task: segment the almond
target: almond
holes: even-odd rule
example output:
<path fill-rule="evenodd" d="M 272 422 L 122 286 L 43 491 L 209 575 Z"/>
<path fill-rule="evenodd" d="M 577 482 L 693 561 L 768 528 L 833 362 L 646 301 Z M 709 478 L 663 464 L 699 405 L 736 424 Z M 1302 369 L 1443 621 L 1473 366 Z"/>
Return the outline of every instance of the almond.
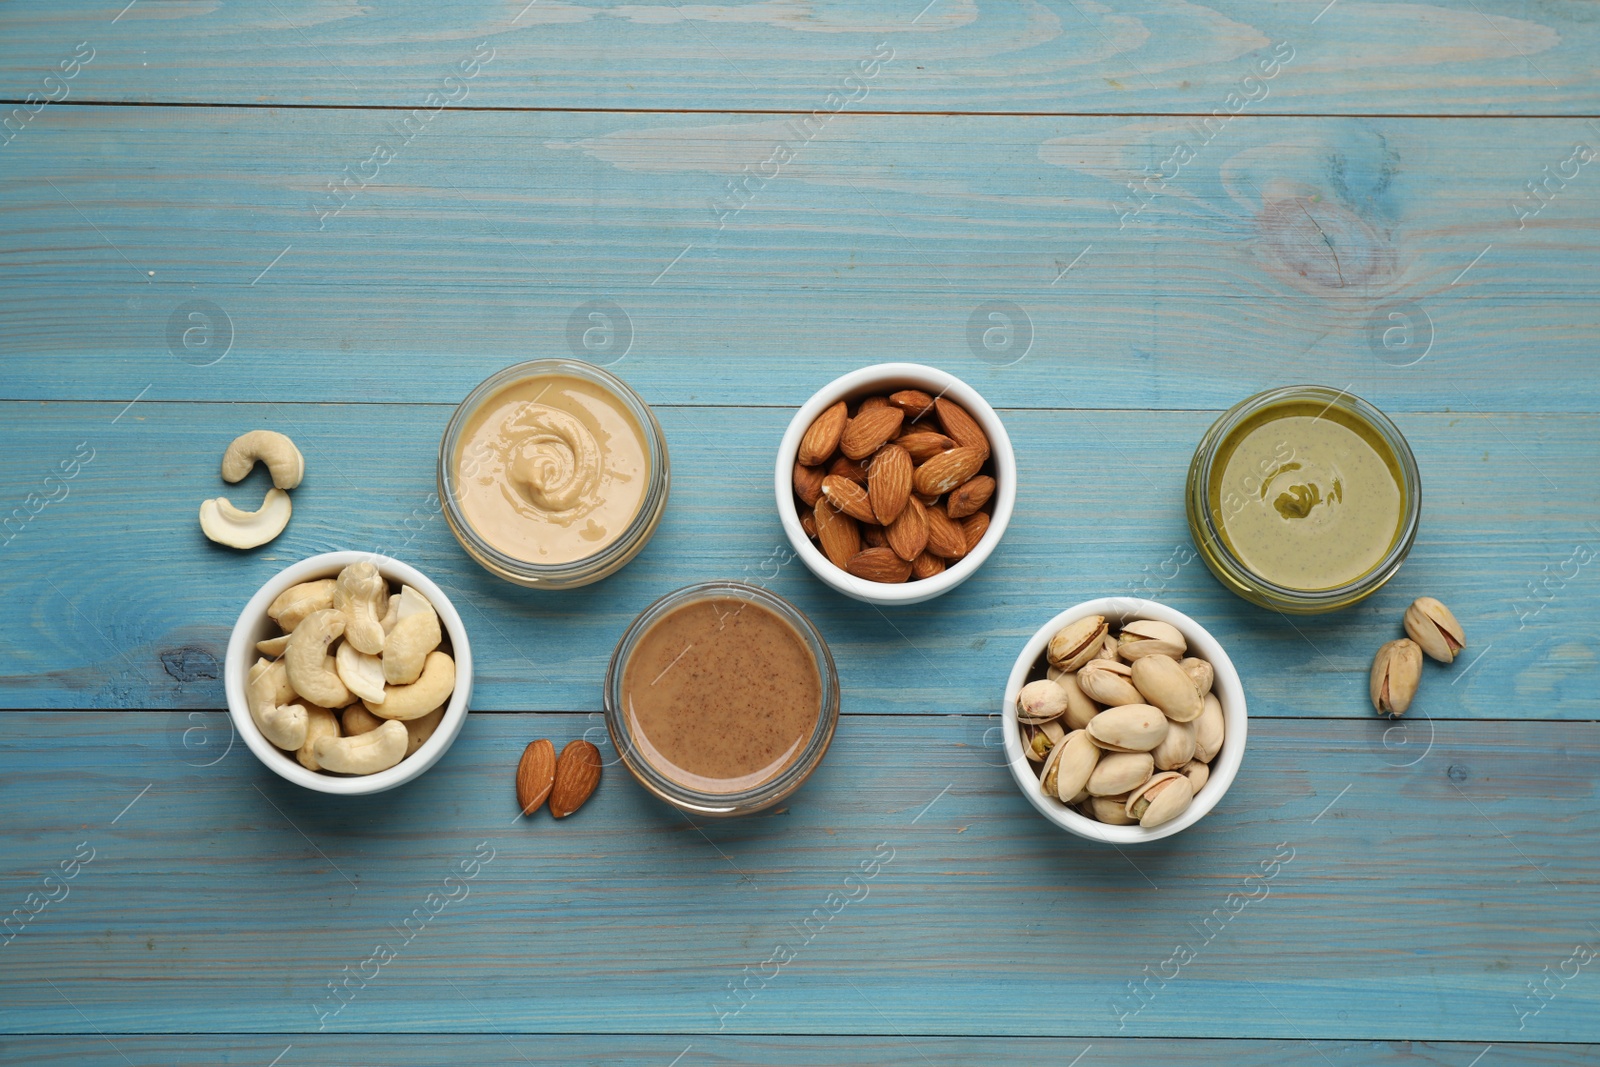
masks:
<path fill-rule="evenodd" d="M 912 563 L 912 574 L 920 580 L 930 578 L 945 571 L 946 565 L 944 559 L 925 551 L 918 555 Z"/>
<path fill-rule="evenodd" d="M 557 761 L 552 743 L 545 738 L 530 743 L 524 751 L 518 765 L 515 784 L 518 803 L 524 816 L 533 814 L 545 801 L 551 791 L 555 776 Z"/>
<path fill-rule="evenodd" d="M 958 447 L 928 460 L 916 469 L 913 484 L 916 492 L 933 495 L 939 495 L 951 491 L 974 477 L 986 458 L 984 453 L 978 449 L 969 447 Z"/>
<path fill-rule="evenodd" d="M 926 507 L 933 507 L 938 505 L 940 498 L 940 494 L 929 494 L 918 492 L 914 490 L 912 496 Z"/>
<path fill-rule="evenodd" d="M 861 527 L 862 541 L 866 547 L 882 547 L 887 545 L 887 531 L 882 525 L 863 523 Z"/>
<path fill-rule="evenodd" d="M 869 478 L 868 472 L 864 466 L 854 460 L 849 459 L 841 455 L 837 457 L 827 471 L 828 475 L 834 475 L 846 478 L 864 487 L 868 484 Z"/>
<path fill-rule="evenodd" d="M 990 523 L 990 514 L 981 511 L 966 519 L 961 525 L 967 549 L 969 553 L 975 548 L 987 531 Z"/>
<path fill-rule="evenodd" d="M 870 581 L 884 583 L 904 583 L 911 575 L 912 565 L 887 547 L 871 547 L 863 550 L 850 560 L 846 569 L 853 575 Z"/>
<path fill-rule="evenodd" d="M 925 392 L 915 389 L 905 389 L 889 395 L 888 403 L 905 411 L 908 418 L 914 421 L 926 415 L 934 406 L 934 398 Z"/>
<path fill-rule="evenodd" d="M 837 475 L 831 475 L 824 478 L 822 484 L 822 495 L 838 509 L 851 517 L 863 522 L 873 523 L 877 520 L 869 500 L 868 492 L 855 482 Z"/>
<path fill-rule="evenodd" d="M 797 453 L 797 462 L 807 466 L 815 466 L 827 460 L 837 448 L 848 418 L 846 403 L 841 400 L 824 411 L 811 425 L 801 439 Z"/>
<path fill-rule="evenodd" d="M 895 442 L 908 452 L 915 463 L 922 463 L 936 455 L 957 447 L 956 442 L 942 433 L 921 430 L 906 434 Z"/>
<path fill-rule="evenodd" d="M 909 497 L 900 515 L 887 530 L 887 544 L 901 558 L 908 561 L 913 560 L 925 549 L 928 539 L 927 512 L 921 502 Z"/>
<path fill-rule="evenodd" d="M 846 568 L 848 563 L 861 549 L 861 541 L 858 526 L 854 519 L 841 513 L 824 497 L 818 501 L 813 512 L 820 547 L 829 560 L 842 569 Z"/>
<path fill-rule="evenodd" d="M 807 510 L 800 510 L 800 522 L 803 530 L 807 537 L 815 540 L 817 537 L 817 529 L 813 513 Z"/>
<path fill-rule="evenodd" d="M 959 559 L 967 553 L 966 540 L 962 527 L 953 520 L 939 507 L 926 508 L 928 534 L 927 551 L 949 560 Z"/>
<path fill-rule="evenodd" d="M 914 468 L 910 455 L 898 444 L 889 444 L 876 453 L 869 470 L 868 491 L 872 509 L 878 522 L 886 526 L 892 524 L 904 508 L 911 492 Z"/>
<path fill-rule="evenodd" d="M 977 512 L 991 497 L 996 487 L 995 479 L 987 475 L 978 475 L 951 491 L 947 504 L 947 513 L 953 519 L 963 519 Z"/>
<path fill-rule="evenodd" d="M 863 410 L 847 424 L 839 440 L 839 448 L 849 459 L 860 460 L 878 450 L 894 433 L 900 426 L 904 418 L 904 412 L 900 409 L 886 404 L 881 407 Z"/>
<path fill-rule="evenodd" d="M 559 819 L 574 813 L 593 793 L 601 777 L 601 759 L 597 747 L 588 741 L 579 739 L 569 742 L 563 749 L 555 765 L 553 785 L 549 797 L 549 805 L 552 816 Z"/>
<path fill-rule="evenodd" d="M 978 424 L 968 412 L 958 404 L 942 396 L 934 402 L 940 423 L 946 435 L 953 439 L 958 446 L 976 448 L 982 451 L 984 458 L 988 457 L 990 450 L 988 439 Z"/>
<path fill-rule="evenodd" d="M 869 396 L 862 400 L 858 408 L 858 415 L 862 412 L 868 411 L 889 406 L 889 399 L 880 395 Z"/>
<path fill-rule="evenodd" d="M 808 507 L 814 506 L 822 490 L 822 484 L 825 474 L 821 468 L 796 463 L 793 475 L 793 487 L 796 494 Z"/>

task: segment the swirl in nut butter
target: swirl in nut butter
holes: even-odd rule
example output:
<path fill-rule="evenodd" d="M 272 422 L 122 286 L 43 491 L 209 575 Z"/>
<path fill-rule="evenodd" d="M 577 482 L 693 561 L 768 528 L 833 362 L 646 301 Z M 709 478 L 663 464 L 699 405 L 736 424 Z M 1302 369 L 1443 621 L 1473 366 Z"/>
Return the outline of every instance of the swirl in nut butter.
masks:
<path fill-rule="evenodd" d="M 621 401 L 597 383 L 565 375 L 546 375 L 515 381 L 484 400 L 469 418 L 456 458 L 458 504 L 467 520 L 485 541 L 507 556 L 534 564 L 564 564 L 592 556 L 617 539 L 637 514 L 648 483 L 649 463 L 645 434 Z"/>

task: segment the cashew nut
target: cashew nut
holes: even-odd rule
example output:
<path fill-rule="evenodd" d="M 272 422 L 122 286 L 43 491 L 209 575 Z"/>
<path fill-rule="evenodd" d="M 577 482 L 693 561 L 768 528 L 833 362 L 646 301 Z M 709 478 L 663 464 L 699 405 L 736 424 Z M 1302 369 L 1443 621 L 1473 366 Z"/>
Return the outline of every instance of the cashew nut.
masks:
<path fill-rule="evenodd" d="M 443 706 L 418 719 L 403 722 L 408 734 L 407 758 L 415 753 L 433 734 L 442 721 L 445 709 Z"/>
<path fill-rule="evenodd" d="M 315 705 L 308 705 L 306 709 L 308 717 L 306 739 L 297 754 L 298 761 L 309 770 L 316 771 L 321 769 L 314 753 L 315 742 L 325 737 L 339 737 L 341 732 L 339 720 L 331 710 Z"/>
<path fill-rule="evenodd" d="M 391 685 L 404 685 L 414 683 L 422 672 L 426 658 L 441 642 L 442 634 L 437 613 L 425 597 L 407 585 L 401 591 L 397 622 L 385 640 L 383 652 L 383 672 L 385 681 Z"/>
<path fill-rule="evenodd" d="M 248 474 L 258 459 L 267 463 L 275 487 L 286 490 L 295 488 L 301 482 L 304 471 L 304 459 L 292 440 L 278 432 L 266 430 L 254 430 L 237 437 L 226 449 L 222 461 L 222 477 L 229 483 L 238 482 Z"/>
<path fill-rule="evenodd" d="M 420 677 L 412 684 L 386 686 L 384 703 L 364 702 L 368 710 L 381 718 L 404 720 L 418 719 L 444 704 L 450 696 L 455 686 L 455 663 L 447 653 L 433 651 L 428 653 Z"/>
<path fill-rule="evenodd" d="M 331 609 L 323 609 L 306 616 L 291 634 L 284 657 L 290 683 L 298 694 L 306 700 L 324 707 L 342 707 L 351 702 L 352 695 L 337 673 L 334 657 L 328 654 L 329 645 L 342 634 L 345 626 L 345 618 L 341 612 Z"/>
<path fill-rule="evenodd" d="M 405 726 L 398 722 L 386 722 L 378 728 L 366 733 L 348 737 L 321 737 L 313 747 L 313 755 L 323 770 L 336 773 L 361 775 L 374 773 L 396 765 L 406 756 L 409 740 Z"/>
<path fill-rule="evenodd" d="M 294 697 L 284 664 L 262 658 L 249 671 L 246 684 L 247 702 L 253 720 L 264 736 L 277 747 L 291 751 L 299 749 L 305 742 L 308 728 L 308 713 L 302 705 L 284 703 Z"/>
<path fill-rule="evenodd" d="M 380 704 L 384 701 L 384 686 L 385 682 L 381 660 L 378 656 L 366 654 L 355 649 L 348 639 L 348 630 L 346 640 L 338 645 L 335 655 L 336 669 L 341 681 L 359 698 Z"/>
<path fill-rule="evenodd" d="M 355 736 L 375 730 L 387 720 L 374 716 L 362 703 L 354 703 L 344 709 L 342 715 L 343 736 Z"/>
<path fill-rule="evenodd" d="M 257 642 L 256 647 L 260 654 L 277 659 L 283 655 L 290 635 L 286 633 L 278 636 Z"/>
<path fill-rule="evenodd" d="M 302 620 L 312 612 L 332 607 L 336 579 L 328 578 L 301 583 L 291 587 L 278 596 L 267 609 L 268 616 L 275 621 L 286 634 L 292 633 Z"/>
<path fill-rule="evenodd" d="M 398 620 L 402 596 L 391 596 L 388 602 L 387 610 L 381 622 L 384 631 L 386 635 L 391 632 Z"/>
<path fill-rule="evenodd" d="M 373 563 L 364 561 L 346 566 L 337 577 L 331 606 L 342 612 L 346 619 L 345 641 L 359 652 L 374 655 L 384 651 L 385 635 L 382 620 L 388 608 L 389 593 L 387 583 Z"/>
<path fill-rule="evenodd" d="M 278 487 L 268 490 L 260 508 L 254 512 L 246 512 L 236 507 L 224 496 L 203 501 L 199 510 L 199 521 L 205 536 L 217 543 L 240 549 L 254 548 L 271 541 L 280 534 L 289 522 L 292 510 L 288 494 Z"/>

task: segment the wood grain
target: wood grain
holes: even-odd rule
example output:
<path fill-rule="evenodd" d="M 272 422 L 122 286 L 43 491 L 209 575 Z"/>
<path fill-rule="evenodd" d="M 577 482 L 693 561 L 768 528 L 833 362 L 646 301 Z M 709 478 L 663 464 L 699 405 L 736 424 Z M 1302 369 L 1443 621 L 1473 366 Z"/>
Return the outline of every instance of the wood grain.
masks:
<path fill-rule="evenodd" d="M 1600 378 L 1579 371 L 1593 355 L 1593 274 L 1600 268 L 1600 161 L 1581 167 L 1541 208 L 1525 187 L 1569 160 L 1575 143 L 1600 144 L 1588 121 L 1235 117 L 1204 145 L 1191 118 L 842 116 L 777 172 L 734 196 L 728 186 L 793 135 L 791 118 L 711 115 L 441 113 L 334 216 L 326 186 L 393 135 L 393 116 L 365 111 L 50 107 L 0 151 L 0 356 L 9 363 L 0 390 L 9 399 L 176 400 L 425 401 L 461 395 L 490 371 L 528 356 L 581 354 L 613 365 L 655 403 L 796 405 L 830 378 L 873 361 L 911 357 L 952 369 L 1000 405 L 1148 409 L 1223 407 L 1257 389 L 1307 377 L 1357 390 L 1393 410 L 1600 411 Z M 189 307 L 210 300 L 228 320 L 232 344 L 183 348 Z M 1194 142 L 1196 158 L 1140 196 L 1128 184 L 1174 168 L 1173 147 Z M 590 301 L 609 301 L 611 320 L 589 320 Z"/>
<path fill-rule="evenodd" d="M 972 746 L 967 718 L 846 716 L 820 770 L 784 807 L 761 816 L 698 827 L 651 799 L 614 765 L 585 809 L 566 821 L 518 820 L 511 771 L 529 738 L 575 738 L 591 725 L 587 716 L 474 715 L 445 759 L 416 783 L 376 797 L 332 801 L 271 777 L 240 744 L 209 768 L 182 762 L 182 732 L 227 729 L 219 714 L 87 712 L 14 715 L 0 744 L 0 821 L 8 827 L 7 869 L 0 888 L 14 907 L 83 842 L 96 851 L 70 888 L 0 951 L 0 1031 L 34 1033 L 246 1031 L 296 1034 L 317 1029 L 327 983 L 363 974 L 328 1033 L 501 1032 L 722 1033 L 1300 1038 L 1313 1040 L 1596 1041 L 1600 986 L 1582 969 L 1518 1030 L 1526 988 L 1597 936 L 1589 923 L 1600 870 L 1593 768 L 1600 746 L 1593 723 L 1441 722 L 1429 752 L 1407 768 L 1377 745 L 1377 724 L 1257 719 L 1236 785 L 1207 819 L 1165 844 L 1116 851 L 1068 837 L 1034 814 L 1004 768 Z M 429 920 L 403 925 L 435 890 L 455 897 Z M 445 883 L 487 841 L 476 876 Z M 1166 961 L 1181 942 L 1196 953 L 1173 977 Z M 757 973 L 742 1011 L 726 987 Z M 375 971 L 360 966 L 381 943 L 397 953 Z M 787 965 L 761 967 L 781 942 L 797 952 Z M 1155 974 L 1143 1011 L 1126 987 Z M 876 855 L 875 874 L 846 882 Z"/>
<path fill-rule="evenodd" d="M 1256 0 L 1165 4 L 950 0 L 889 6 L 858 0 L 820 4 L 629 4 L 503 0 L 492 5 L 283 1 L 248 6 L 184 0 L 70 0 L 9 12 L 0 44 L 0 94 L 20 99 L 84 38 L 96 49 L 96 59 L 72 84 L 72 100 L 420 106 L 430 92 L 462 92 L 444 81 L 479 41 L 488 41 L 495 57 L 465 84 L 464 104 L 491 107 L 805 110 L 849 106 L 895 111 L 1208 113 L 1221 107 L 1272 44 L 1289 41 L 1298 51 L 1294 75 L 1258 103 L 1264 111 L 1451 114 L 1595 112 L 1594 56 L 1600 47 L 1595 24 L 1579 2 L 1527 5 L 1498 0 L 1445 0 L 1439 3 L 1316 2 L 1282 5 Z M 869 79 L 846 83 L 860 61 L 886 46 L 894 57 Z"/>
<path fill-rule="evenodd" d="M 222 708 L 219 666 L 236 613 L 265 580 L 291 562 L 325 550 L 386 548 L 439 582 L 464 616 L 478 665 L 473 701 L 478 709 L 581 710 L 597 707 L 607 661 L 629 620 L 654 598 L 692 581 L 727 577 L 759 582 L 792 600 L 820 626 L 839 664 L 847 712 L 990 712 L 1018 651 L 1037 626 L 1074 602 L 1102 595 L 1145 594 L 1196 616 L 1234 655 L 1257 714 L 1367 718 L 1366 674 L 1374 647 L 1398 633 L 1405 604 L 1424 593 L 1450 603 L 1468 631 L 1470 649 L 1450 670 L 1429 665 L 1414 717 L 1595 719 L 1593 634 L 1600 594 L 1595 568 L 1600 421 L 1591 416 L 1403 414 L 1398 421 L 1417 454 L 1425 485 L 1422 533 L 1399 577 L 1367 603 L 1335 615 L 1290 621 L 1225 593 L 1194 555 L 1181 504 L 1188 460 L 1215 412 L 1003 411 L 1017 451 L 1020 487 L 1014 520 L 998 552 L 970 582 L 934 602 L 886 614 L 833 595 L 792 556 L 774 509 L 772 457 L 790 410 L 658 407 L 673 460 L 673 494 L 655 539 L 629 567 L 598 585 L 563 593 L 525 591 L 486 574 L 455 543 L 432 498 L 438 442 L 449 406 L 182 404 L 142 401 L 137 404 L 0 404 L 0 500 L 20 507 L 30 494 L 69 493 L 34 516 L 0 550 L 11 608 L 0 615 L 0 707 Z M 198 501 L 222 493 L 252 508 L 268 483 L 262 470 L 234 489 L 217 476 L 220 453 L 235 434 L 260 426 L 290 433 L 307 457 L 306 481 L 293 492 L 294 518 L 277 542 L 244 554 L 208 543 L 197 529 Z M 84 441 L 95 454 L 79 475 L 56 490 L 43 480 Z"/>

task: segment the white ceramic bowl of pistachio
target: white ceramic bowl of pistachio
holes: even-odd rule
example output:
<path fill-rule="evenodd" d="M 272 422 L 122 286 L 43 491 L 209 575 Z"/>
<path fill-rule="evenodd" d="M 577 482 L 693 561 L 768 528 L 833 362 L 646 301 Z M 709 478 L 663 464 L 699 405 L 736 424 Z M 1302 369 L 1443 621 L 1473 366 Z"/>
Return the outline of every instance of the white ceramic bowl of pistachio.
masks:
<path fill-rule="evenodd" d="M 275 774 L 306 788 L 330 794 L 357 795 L 380 793 L 417 778 L 439 760 L 458 735 L 467 715 L 473 679 L 473 663 L 467 634 L 459 614 L 439 587 L 418 570 L 398 560 L 373 553 L 342 551 L 319 554 L 287 567 L 262 586 L 247 603 L 232 631 L 225 659 L 224 680 L 229 712 L 235 728 L 258 759 Z M 268 738 L 251 707 L 251 671 L 259 661 L 280 659 L 285 653 L 258 647 L 258 643 L 282 636 L 282 628 L 269 614 L 269 610 L 286 591 L 325 579 L 334 579 L 354 564 L 372 564 L 385 585 L 387 598 L 398 602 L 406 586 L 426 599 L 438 618 L 437 640 L 422 654 L 427 665 L 409 695 L 427 697 L 427 673 L 435 670 L 435 653 L 446 653 L 453 661 L 453 684 L 438 716 L 436 708 L 417 708 L 428 713 L 384 720 L 378 728 L 391 730 L 390 721 L 406 727 L 406 753 L 395 763 L 368 773 L 337 774 L 307 766 L 300 752 L 287 750 Z M 348 705 L 331 710 L 341 721 L 340 736 L 356 736 L 342 726 L 344 712 L 362 713 L 364 702 L 347 693 Z M 342 758 L 358 760 L 375 758 L 369 753 L 341 754 Z M 386 640 L 398 631 L 392 619 L 385 629 Z M 270 729 L 286 728 L 276 722 L 269 722 Z M 308 739 L 304 747 L 311 749 L 316 741 Z M 371 721 L 364 726 L 375 734 Z"/>
<path fill-rule="evenodd" d="M 1065 610 L 1041 627 L 1025 645 L 1010 675 L 1002 709 L 1004 746 L 1009 767 L 1022 793 L 1043 816 L 1061 828 L 1086 839 L 1120 845 L 1148 843 L 1179 833 L 1207 815 L 1227 792 L 1241 765 L 1247 737 L 1246 701 L 1238 674 L 1223 647 L 1204 627 L 1184 613 L 1152 601 L 1128 597 L 1110 597 L 1083 602 Z M 1181 655 L 1209 663 L 1210 679 L 1209 692 L 1221 706 L 1223 737 L 1204 772 L 1195 774 L 1204 781 L 1178 814 L 1156 825 L 1117 825 L 1093 819 L 1044 789 L 1040 774 L 1050 760 L 1032 761 L 1025 750 L 1025 735 L 1035 728 L 1018 720 L 1018 697 L 1026 684 L 1040 677 L 1052 639 L 1071 625 L 1094 616 L 1103 616 L 1111 633 L 1140 620 L 1175 628 L 1187 646 Z M 1150 778 L 1129 792 L 1137 794 L 1164 772 L 1152 769 Z M 1107 701 L 1098 701 L 1094 706 L 1104 712 Z M 1181 782 L 1179 791 L 1190 786 L 1190 781 Z"/>

